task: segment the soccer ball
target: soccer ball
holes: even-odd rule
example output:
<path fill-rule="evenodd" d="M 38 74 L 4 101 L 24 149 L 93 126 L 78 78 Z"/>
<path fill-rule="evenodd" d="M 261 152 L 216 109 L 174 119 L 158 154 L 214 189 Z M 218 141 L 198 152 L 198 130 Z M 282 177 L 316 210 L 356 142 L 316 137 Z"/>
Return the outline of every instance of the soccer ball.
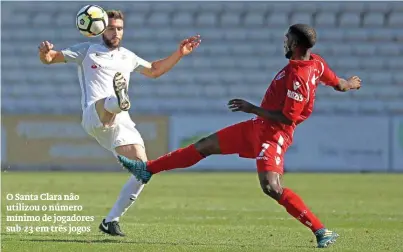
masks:
<path fill-rule="evenodd" d="M 80 9 L 81 10 L 77 13 L 76 20 L 76 25 L 81 34 L 87 37 L 95 37 L 101 35 L 105 30 L 108 24 L 108 16 L 106 12 L 99 6 L 95 5 L 87 5 Z"/>

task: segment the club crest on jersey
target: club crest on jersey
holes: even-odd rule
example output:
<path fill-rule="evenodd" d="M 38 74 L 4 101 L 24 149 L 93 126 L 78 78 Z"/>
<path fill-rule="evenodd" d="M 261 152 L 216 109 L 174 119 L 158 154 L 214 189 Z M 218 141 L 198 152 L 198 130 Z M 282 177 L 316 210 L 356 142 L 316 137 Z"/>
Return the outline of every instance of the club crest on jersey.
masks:
<path fill-rule="evenodd" d="M 285 71 L 284 70 L 282 71 L 276 76 L 275 80 L 279 80 L 285 76 Z"/>
<path fill-rule="evenodd" d="M 295 91 L 296 90 L 300 87 L 301 87 L 301 85 L 298 81 L 294 81 L 293 83 L 293 87 Z"/>

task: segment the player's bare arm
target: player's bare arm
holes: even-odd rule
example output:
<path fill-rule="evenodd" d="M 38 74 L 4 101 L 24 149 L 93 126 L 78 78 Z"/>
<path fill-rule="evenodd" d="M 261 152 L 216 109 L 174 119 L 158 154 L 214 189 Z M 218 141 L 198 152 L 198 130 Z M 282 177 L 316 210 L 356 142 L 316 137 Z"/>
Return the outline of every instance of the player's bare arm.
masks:
<path fill-rule="evenodd" d="M 333 88 L 338 91 L 343 92 L 354 89 L 359 89 L 361 86 L 361 80 L 359 77 L 355 76 L 354 76 L 352 77 L 351 77 L 347 80 L 340 78 L 339 79 L 339 83 L 338 85 Z"/>
<path fill-rule="evenodd" d="M 157 78 L 171 70 L 181 59 L 182 57 L 190 54 L 199 46 L 201 42 L 200 35 L 190 37 L 182 41 L 179 45 L 178 49 L 172 54 L 166 58 L 152 62 L 151 68 L 145 68 L 142 70 L 142 74 L 148 77 L 153 78 Z"/>
<path fill-rule="evenodd" d="M 271 120 L 277 121 L 284 124 L 288 125 L 292 125 L 292 121 L 285 116 L 281 111 L 270 111 L 252 104 L 244 100 L 240 99 L 233 99 L 228 102 L 229 109 L 233 112 L 241 111 L 247 113 L 251 113 L 264 118 Z"/>
<path fill-rule="evenodd" d="M 39 50 L 39 57 L 42 63 L 44 64 L 48 64 L 61 63 L 65 62 L 64 55 L 59 51 L 53 50 L 54 46 L 53 44 L 48 41 L 45 41 L 41 43 L 38 48 Z"/>

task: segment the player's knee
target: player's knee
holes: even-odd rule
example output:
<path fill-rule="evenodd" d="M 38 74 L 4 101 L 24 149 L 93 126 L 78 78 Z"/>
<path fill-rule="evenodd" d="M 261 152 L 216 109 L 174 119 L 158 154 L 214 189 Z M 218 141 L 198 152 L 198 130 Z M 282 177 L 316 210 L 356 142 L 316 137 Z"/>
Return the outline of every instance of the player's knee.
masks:
<path fill-rule="evenodd" d="M 283 190 L 282 186 L 278 183 L 275 181 L 266 181 L 263 183 L 261 183 L 261 187 L 264 193 L 272 198 L 276 200 L 279 200 L 281 197 Z"/>
<path fill-rule="evenodd" d="M 207 137 L 201 139 L 195 143 L 195 147 L 199 152 L 201 154 L 206 157 L 210 155 L 217 154 L 221 153 L 220 152 L 219 143 L 218 144 L 218 139 L 214 134 Z"/>
<path fill-rule="evenodd" d="M 115 115 L 111 113 L 104 109 L 105 98 L 100 100 L 98 100 L 95 104 L 95 109 L 99 119 L 103 125 L 104 126 L 112 125 L 115 117 Z"/>
<path fill-rule="evenodd" d="M 144 147 L 142 145 L 136 144 L 130 144 L 132 145 L 127 145 L 116 147 L 115 150 L 118 155 L 121 155 L 126 157 L 130 159 L 136 160 L 147 161 L 147 158 Z"/>

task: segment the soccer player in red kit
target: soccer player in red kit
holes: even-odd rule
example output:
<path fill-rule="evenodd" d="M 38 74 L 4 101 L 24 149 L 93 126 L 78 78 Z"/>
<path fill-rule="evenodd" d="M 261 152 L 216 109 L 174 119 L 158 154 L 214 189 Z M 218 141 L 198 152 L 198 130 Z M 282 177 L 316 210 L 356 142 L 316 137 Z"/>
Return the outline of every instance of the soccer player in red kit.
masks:
<path fill-rule="evenodd" d="M 312 27 L 302 24 L 296 24 L 289 27 L 284 43 L 285 55 L 290 61 L 275 77 L 268 89 L 259 107 L 240 99 L 233 99 L 227 104 L 231 110 L 254 114 L 258 117 L 225 128 L 185 148 L 179 149 L 154 160 L 146 162 L 128 159 L 122 156 L 118 156 L 120 163 L 138 178 L 147 183 L 153 174 L 172 169 L 190 167 L 208 156 L 218 154 L 224 155 L 237 153 L 240 157 L 256 159 L 258 175 L 261 187 L 264 193 L 275 200 L 286 209 L 286 211 L 304 225 L 311 229 L 316 236 L 318 247 L 326 247 L 337 239 L 338 234 L 325 228 L 321 222 L 309 209 L 298 195 L 290 189 L 282 187 L 280 180 L 283 174 L 283 160 L 285 152 L 292 142 L 295 127 L 309 117 L 313 110 L 317 85 L 321 82 L 339 91 L 344 91 L 360 88 L 361 80 L 355 76 L 347 80 L 341 79 L 331 70 L 320 56 L 309 52 L 316 42 L 316 32 Z"/>

